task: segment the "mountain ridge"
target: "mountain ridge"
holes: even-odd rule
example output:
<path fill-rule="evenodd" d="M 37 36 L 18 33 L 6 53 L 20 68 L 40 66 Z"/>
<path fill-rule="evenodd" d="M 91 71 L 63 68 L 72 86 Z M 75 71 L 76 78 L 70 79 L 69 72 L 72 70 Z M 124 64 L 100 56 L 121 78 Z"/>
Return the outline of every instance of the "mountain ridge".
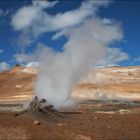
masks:
<path fill-rule="evenodd" d="M 114 67 L 97 68 L 94 70 L 89 71 L 89 73 L 82 79 L 78 82 L 72 90 L 72 96 L 73 96 L 79 99 L 88 99 L 109 100 L 115 99 L 120 100 L 140 100 L 140 66 L 131 66 L 127 67 L 113 66 Z M 9 100 L 7 101 L 20 100 L 31 100 L 34 95 L 34 89 L 33 91 L 34 86 L 37 76 L 37 74 L 39 71 L 37 67 L 33 67 L 15 66 L 10 70 L 0 73 L 0 101 L 4 101 Z"/>

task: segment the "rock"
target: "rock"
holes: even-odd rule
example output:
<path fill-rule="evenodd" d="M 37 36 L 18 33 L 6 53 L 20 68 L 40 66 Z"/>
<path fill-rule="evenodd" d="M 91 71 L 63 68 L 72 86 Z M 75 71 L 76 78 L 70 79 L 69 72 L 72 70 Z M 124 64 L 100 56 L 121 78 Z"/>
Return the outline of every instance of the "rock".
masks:
<path fill-rule="evenodd" d="M 33 124 L 38 125 L 40 125 L 40 122 L 37 120 L 36 119 L 33 123 Z"/>
<path fill-rule="evenodd" d="M 44 99 L 40 99 L 42 100 L 39 102 L 44 103 L 46 102 L 46 99 L 42 98 Z"/>
<path fill-rule="evenodd" d="M 130 111 L 125 109 L 120 109 L 119 112 L 121 114 L 126 114 L 130 113 Z"/>
<path fill-rule="evenodd" d="M 29 106 L 29 110 L 33 112 L 35 112 L 39 110 L 41 105 L 41 103 L 39 101 L 38 97 L 36 95 L 35 97 L 31 102 Z"/>
<path fill-rule="evenodd" d="M 74 139 L 77 140 L 90 140 L 92 139 L 88 136 L 85 136 L 81 134 L 77 135 L 76 136 Z"/>
<path fill-rule="evenodd" d="M 20 115 L 16 113 L 14 114 L 13 115 L 13 116 L 17 116 Z"/>
<path fill-rule="evenodd" d="M 94 119 L 99 119 L 99 117 L 95 116 Z"/>
<path fill-rule="evenodd" d="M 58 123 L 57 126 L 64 126 L 66 124 L 64 123 Z"/>

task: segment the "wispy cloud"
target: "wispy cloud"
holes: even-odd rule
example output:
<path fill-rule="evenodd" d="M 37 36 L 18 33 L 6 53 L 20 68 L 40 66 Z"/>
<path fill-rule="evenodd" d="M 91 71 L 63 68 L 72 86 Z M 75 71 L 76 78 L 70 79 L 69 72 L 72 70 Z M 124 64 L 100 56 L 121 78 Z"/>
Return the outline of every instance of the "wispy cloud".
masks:
<path fill-rule="evenodd" d="M 111 2 L 106 0 L 107 1 L 84 1 L 78 9 L 73 10 L 64 12 L 65 13 L 58 13 L 55 15 L 51 15 L 49 14 L 45 11 L 43 10 L 54 6 L 58 3 L 56 1 L 52 2 L 44 1 L 33 1 L 32 5 L 22 7 L 14 14 L 12 19 L 11 24 L 17 32 L 18 31 L 22 31 L 22 33 L 20 37 L 19 38 L 18 44 L 24 46 L 22 45 L 28 46 L 33 42 L 34 42 L 37 37 L 41 34 L 45 32 L 52 31 L 60 31 L 78 25 L 84 21 L 88 17 L 96 15 L 99 7 L 104 6 L 106 6 Z M 24 38 L 24 40 L 20 40 L 20 38 Z"/>
<path fill-rule="evenodd" d="M 8 70 L 10 67 L 10 65 L 6 62 L 1 62 L 0 65 L 0 72 Z"/>
<path fill-rule="evenodd" d="M 0 8 L 0 17 L 9 15 L 10 14 L 12 10 L 10 9 L 8 9 L 4 10 Z"/>
<path fill-rule="evenodd" d="M 35 51 L 29 54 L 28 52 L 28 54 L 24 53 L 18 53 L 13 55 L 13 57 L 16 61 L 16 62 L 20 63 L 24 63 L 35 62 L 39 61 L 40 55 L 41 53 L 42 55 L 43 50 L 45 54 L 47 50 L 47 49 L 46 46 L 40 43 L 38 43 L 37 48 L 34 50 Z M 46 49 L 46 50 L 44 49 L 45 47 Z"/>
<path fill-rule="evenodd" d="M 4 52 L 4 50 L 0 49 L 0 54 Z"/>
<path fill-rule="evenodd" d="M 99 60 L 98 66 L 103 66 L 118 65 L 119 63 L 120 62 L 129 60 L 129 55 L 127 53 L 123 52 L 121 48 L 108 48 L 107 51 L 107 56 L 106 54 L 105 58 L 103 58 L 100 62 Z"/>
<path fill-rule="evenodd" d="M 28 6 L 25 6 L 19 9 L 13 16 L 11 24 L 12 24 L 15 30 L 23 30 L 27 28 L 34 27 L 32 26 L 37 26 L 38 23 L 39 25 L 41 21 L 40 21 L 42 18 L 42 23 L 44 19 L 43 18 L 47 15 L 43 15 L 45 14 L 44 9 L 46 9 L 54 6 L 57 2 L 40 1 L 39 1 L 34 1 L 33 0 L 32 5 Z"/>
<path fill-rule="evenodd" d="M 118 28 L 114 28 L 114 25 L 118 23 L 116 23 L 110 19 L 106 18 L 101 19 L 96 17 L 99 6 L 108 6 L 110 3 L 110 1 L 84 1 L 78 9 L 70 10 L 72 11 L 67 11 L 63 13 L 59 13 L 55 15 L 51 15 L 47 13 L 47 12 L 43 10 L 47 8 L 51 8 L 54 6 L 59 2 L 55 1 L 53 2 L 41 1 L 33 1 L 32 5 L 21 7 L 13 16 L 12 21 L 11 23 L 15 30 L 17 31 L 21 31 L 22 33 L 19 37 L 16 43 L 20 46 L 27 46 L 34 42 L 39 35 L 44 33 L 45 32 L 55 31 L 56 33 L 52 38 L 52 39 L 56 39 L 64 35 L 68 37 L 70 37 L 76 29 L 78 26 L 76 25 L 81 25 L 88 17 L 92 17 L 95 21 L 94 24 L 97 24 L 95 29 L 94 27 L 94 34 L 92 34 L 95 39 L 104 43 L 103 41 L 108 42 L 108 38 L 110 40 L 114 38 L 120 38 L 120 40 L 123 36 L 122 31 L 120 27 L 116 26 Z M 100 61 L 98 65 L 115 65 L 122 61 L 128 60 L 129 56 L 119 48 L 108 48 L 107 51 L 107 55 L 104 60 Z M 42 47 L 38 47 L 32 54 L 19 53 L 13 56 L 16 60 L 17 61 L 21 63 L 33 61 L 38 61 L 40 52 Z M 98 26 L 99 21 L 108 26 L 107 28 L 102 29 L 102 26 L 98 27 Z M 95 33 L 101 32 L 103 33 L 99 35 Z M 107 29 L 108 31 L 107 33 L 106 31 Z M 104 33 L 106 32 L 106 36 Z M 42 45 L 37 45 L 40 46 Z"/>
<path fill-rule="evenodd" d="M 140 63 L 140 56 L 135 58 L 134 57 L 133 61 L 139 63 Z"/>
<path fill-rule="evenodd" d="M 93 37 L 99 40 L 100 41 L 107 41 L 107 39 L 112 37 L 112 39 L 117 36 L 117 33 L 120 38 L 122 38 L 121 28 L 116 28 L 116 30 L 114 30 L 114 26 L 116 23 L 110 19 L 106 18 L 100 19 L 100 18 L 96 16 L 98 11 L 99 6 L 108 6 L 110 3 L 110 1 L 84 1 L 78 9 L 76 9 L 62 13 L 58 13 L 55 15 L 51 15 L 47 13 L 44 9 L 51 8 L 57 4 L 59 2 L 55 1 L 54 2 L 42 1 L 34 1 L 33 0 L 32 5 L 25 6 L 21 8 L 14 14 L 12 19 L 11 24 L 14 28 L 16 31 L 20 31 L 22 32 L 20 36 L 18 38 L 16 43 L 20 46 L 27 46 L 31 44 L 35 41 L 38 36 L 46 32 L 54 31 L 57 33 L 51 38 L 53 39 L 57 39 L 63 35 L 67 36 L 68 37 L 73 33 L 78 26 L 76 25 L 81 25 L 81 24 L 86 21 L 84 20 L 92 17 L 92 18 L 96 17 L 95 21 L 99 20 L 100 21 L 101 20 L 103 25 L 104 24 L 109 25 L 110 31 L 111 32 L 106 32 L 106 35 L 104 35 L 102 28 L 98 27 L 93 31 L 96 32 L 96 33 L 102 31 L 102 34 L 98 35 L 93 33 Z M 119 48 L 108 48 L 107 50 L 108 54 L 104 60 L 99 62 L 99 65 L 113 65 L 117 64 L 122 61 L 128 60 L 129 56 Z M 27 55 L 29 54 L 19 53 L 13 56 L 15 57 L 16 61 L 23 63 L 21 62 L 37 61 L 39 59 L 38 52 L 38 48 L 35 52 L 29 55 Z M 112 29 L 110 28 L 112 25 Z M 107 27 L 106 30 L 108 30 Z"/>
<path fill-rule="evenodd" d="M 2 16 L 4 12 L 3 11 L 0 7 L 0 16 Z"/>

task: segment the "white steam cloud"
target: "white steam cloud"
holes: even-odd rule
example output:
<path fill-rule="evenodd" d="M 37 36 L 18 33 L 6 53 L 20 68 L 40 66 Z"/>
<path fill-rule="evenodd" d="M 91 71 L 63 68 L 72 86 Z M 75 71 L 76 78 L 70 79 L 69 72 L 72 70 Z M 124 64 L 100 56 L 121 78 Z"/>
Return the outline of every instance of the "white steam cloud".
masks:
<path fill-rule="evenodd" d="M 113 42 L 122 38 L 122 35 L 119 27 L 110 25 L 103 24 L 101 20 L 99 19 L 95 19 L 93 20 L 89 20 L 79 27 L 75 29 L 73 33 L 69 36 L 68 41 L 65 45 L 64 47 L 64 51 L 61 53 L 57 53 L 52 50 L 46 50 L 46 53 L 43 49 L 43 53 L 41 55 L 41 69 L 42 67 L 40 74 L 38 75 L 38 79 L 36 84 L 35 89 L 36 94 L 38 97 L 47 99 L 49 103 L 54 105 L 56 107 L 54 108 L 68 107 L 72 106 L 74 104 L 74 100 L 70 95 L 73 87 L 82 75 L 84 75 L 90 68 L 94 68 L 98 60 L 100 60 L 106 53 L 106 46 Z"/>
<path fill-rule="evenodd" d="M 29 6 L 24 7 L 18 10 L 18 12 L 14 15 L 12 20 L 12 24 L 15 30 L 22 31 L 25 35 L 33 37 L 33 39 L 39 35 L 45 32 L 50 32 L 52 31 L 57 33 L 53 37 L 53 39 L 56 39 L 62 36 L 62 35 L 66 37 L 68 41 L 66 43 L 63 47 L 63 52 L 57 52 L 49 47 L 42 46 L 41 49 L 37 50 L 30 56 L 22 54 L 21 58 L 19 53 L 15 57 L 22 61 L 29 61 L 27 60 L 35 61 L 39 61 L 40 72 L 38 75 L 37 81 L 35 85 L 35 93 L 40 99 L 44 98 L 57 109 L 62 108 L 66 108 L 71 107 L 75 105 L 75 99 L 71 95 L 71 90 L 81 77 L 83 75 L 90 69 L 95 67 L 98 61 L 106 55 L 107 51 L 107 47 L 111 44 L 122 39 L 123 38 L 122 31 L 118 23 L 112 22 L 108 19 L 104 20 L 99 18 L 96 14 L 100 6 L 106 6 L 110 3 L 107 1 L 85 1 L 82 3 L 80 8 L 63 13 L 54 15 L 50 15 L 42 10 L 45 8 L 49 8 L 58 3 L 49 3 L 45 1 L 43 5 L 41 1 L 40 2 L 36 2 Z M 30 15 L 27 11 L 31 11 Z M 21 23 L 21 19 L 23 20 Z"/>

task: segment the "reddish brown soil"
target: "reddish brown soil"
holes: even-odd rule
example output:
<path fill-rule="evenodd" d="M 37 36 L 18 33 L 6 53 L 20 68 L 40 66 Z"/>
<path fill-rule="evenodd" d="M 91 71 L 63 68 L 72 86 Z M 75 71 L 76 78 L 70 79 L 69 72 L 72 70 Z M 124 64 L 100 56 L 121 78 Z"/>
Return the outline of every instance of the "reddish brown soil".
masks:
<path fill-rule="evenodd" d="M 77 139 L 86 140 L 94 140 L 98 139 L 109 140 L 140 140 L 140 111 L 139 107 L 135 107 L 136 113 L 123 114 L 115 113 L 114 114 L 98 113 L 92 112 L 95 110 L 112 110 L 112 106 L 108 105 L 104 106 L 105 107 L 97 106 L 97 107 L 90 104 L 87 106 L 83 105 L 75 112 L 68 113 L 63 114 L 63 117 L 57 118 L 55 120 L 49 116 L 42 115 L 38 117 L 28 113 L 16 116 L 15 114 L 8 114 L 0 113 L 0 140 L 10 139 L 14 140 L 29 139 L 35 140 L 34 139 L 72 139 L 79 140 Z M 0 74 L 0 101 L 23 100 L 31 99 L 33 94 L 33 86 L 36 78 L 36 74 L 32 74 L 20 72 L 21 68 L 15 67 L 12 71 L 8 71 Z M 122 80 L 126 80 L 124 83 L 122 82 L 118 84 L 116 83 L 112 83 L 109 85 L 106 84 L 105 86 L 98 84 L 94 83 L 90 83 L 85 85 L 84 84 L 79 86 L 80 90 L 92 89 L 97 90 L 95 89 L 105 88 L 121 92 L 140 93 L 140 87 L 139 72 L 133 75 L 121 76 L 124 73 L 118 72 L 120 73 L 115 73 L 120 76 Z M 36 120 L 40 120 L 40 125 L 32 124 Z M 105 74 L 106 75 L 108 68 Z M 108 73 L 110 74 L 110 70 Z"/>
<path fill-rule="evenodd" d="M 88 140 L 93 139 L 102 139 L 107 140 L 111 139 L 112 140 L 116 139 L 123 140 L 139 140 L 140 138 L 140 114 L 121 114 L 117 113 L 113 114 L 100 114 L 94 113 L 90 112 L 92 113 L 65 113 L 62 118 L 57 118 L 57 120 L 48 119 L 47 115 L 46 117 L 45 115 L 46 119 L 42 120 L 42 119 L 37 118 L 29 113 L 26 113 L 18 116 L 14 116 L 14 114 L 0 114 L 0 139 L 33 139 L 84 139 Z M 36 125 L 32 123 L 36 120 L 38 120 L 42 123 L 40 125 Z"/>

